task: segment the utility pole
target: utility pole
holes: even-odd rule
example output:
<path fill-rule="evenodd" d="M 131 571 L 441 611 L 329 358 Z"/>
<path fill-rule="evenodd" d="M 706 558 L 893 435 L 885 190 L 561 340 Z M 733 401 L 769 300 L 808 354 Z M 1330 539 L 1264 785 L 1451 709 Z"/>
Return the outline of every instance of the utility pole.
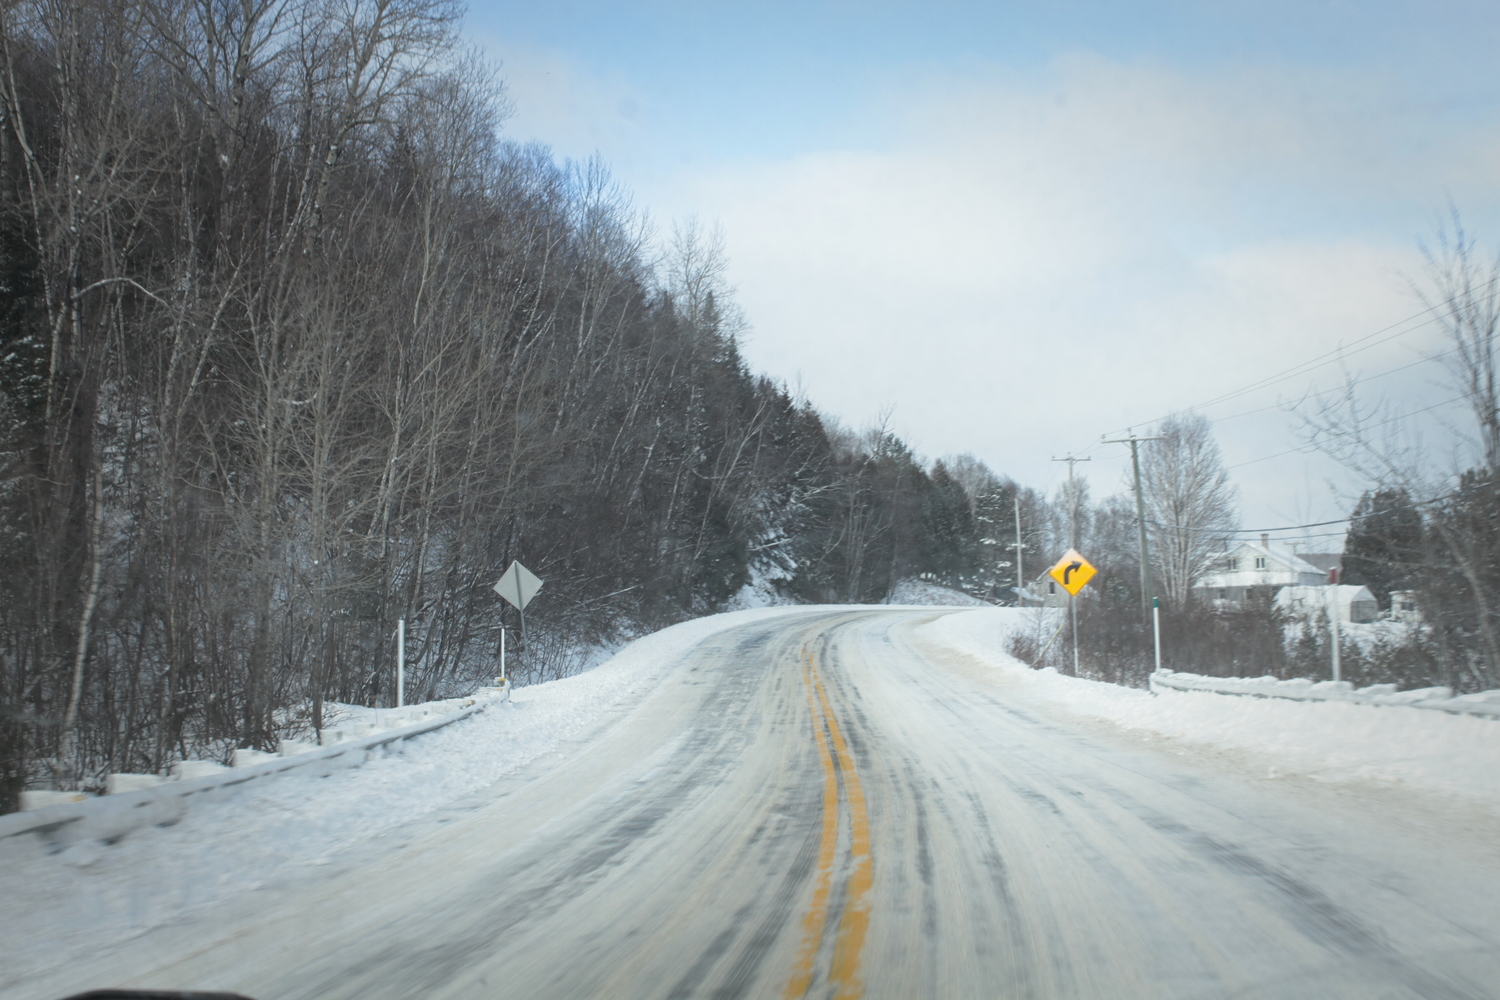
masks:
<path fill-rule="evenodd" d="M 1069 526 L 1069 548 L 1077 550 L 1077 498 L 1074 483 L 1074 468 L 1076 463 L 1090 461 L 1088 457 L 1080 458 L 1070 455 L 1064 458 L 1053 457 L 1052 461 L 1064 461 L 1068 463 Z"/>
<path fill-rule="evenodd" d="M 1069 503 L 1069 550 L 1077 552 L 1077 496 L 1074 481 L 1074 467 L 1077 462 L 1090 460 L 1090 458 L 1080 458 L 1070 455 L 1064 458 L 1053 457 L 1052 461 L 1067 461 L 1069 471 L 1068 485 Z M 1073 651 L 1073 676 L 1080 676 L 1079 657 L 1077 615 L 1077 597 L 1070 594 L 1069 602 Z"/>
<path fill-rule="evenodd" d="M 1147 437 L 1136 437 L 1131 430 L 1129 437 L 1122 439 L 1105 439 L 1101 436 L 1101 443 L 1129 443 L 1131 450 L 1134 480 L 1134 490 L 1138 521 L 1141 601 L 1144 618 L 1150 618 L 1152 596 L 1148 556 L 1148 552 L 1138 448 L 1139 443 L 1164 440 L 1161 436 Z"/>

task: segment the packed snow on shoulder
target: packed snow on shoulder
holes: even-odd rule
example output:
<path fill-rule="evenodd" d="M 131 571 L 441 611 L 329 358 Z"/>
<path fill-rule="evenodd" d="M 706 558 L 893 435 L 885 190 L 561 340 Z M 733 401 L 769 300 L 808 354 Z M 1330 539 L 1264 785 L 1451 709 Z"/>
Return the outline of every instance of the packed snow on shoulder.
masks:
<path fill-rule="evenodd" d="M 510 706 L 502 704 L 404 743 L 402 752 L 374 759 L 328 778 L 294 772 L 249 783 L 190 810 L 176 826 L 143 828 L 110 845 L 87 841 L 49 855 L 40 839 L 26 835 L 7 839 L 0 861 L 0 938 L 6 945 L 0 988 L 65 956 L 128 937 L 261 886 L 270 873 L 278 881 L 293 880 L 309 866 L 323 865 L 353 845 L 432 812 L 511 773 L 599 725 L 608 713 L 638 703 L 700 640 L 727 629 L 807 608 L 766 608 L 698 618 L 638 639 L 599 667 L 581 675 L 518 689 Z"/>
<path fill-rule="evenodd" d="M 993 606 L 987 602 L 958 590 L 913 577 L 909 577 L 899 580 L 883 603 L 887 605 L 933 607 L 974 607 L 985 608 Z"/>
<path fill-rule="evenodd" d="M 1006 637 L 1029 625 L 1034 612 L 1008 608 L 952 614 L 918 628 L 919 635 L 969 657 L 983 678 L 1021 695 L 1080 715 L 1106 720 L 1129 730 L 1143 731 L 1195 742 L 1258 752 L 1268 757 L 1268 773 L 1298 775 L 1329 782 L 1365 781 L 1403 785 L 1463 797 L 1500 813 L 1500 721 L 1406 707 L 1242 697 L 1204 692 L 1146 691 L 1060 675 L 1052 669 L 1035 670 L 1004 653 Z"/>

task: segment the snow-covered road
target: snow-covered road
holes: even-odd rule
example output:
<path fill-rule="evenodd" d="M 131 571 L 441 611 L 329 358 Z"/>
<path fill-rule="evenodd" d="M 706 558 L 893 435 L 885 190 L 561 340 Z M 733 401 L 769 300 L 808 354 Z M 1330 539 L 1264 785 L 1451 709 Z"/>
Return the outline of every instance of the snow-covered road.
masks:
<path fill-rule="evenodd" d="M 757 618 L 704 638 L 654 675 L 648 691 L 495 782 L 324 859 L 327 863 L 226 899 L 223 905 L 13 985 L 16 1000 L 46 1000 L 91 985 L 234 989 L 261 1000 L 314 997 L 371 1000 L 729 997 L 1050 998 L 1500 998 L 1500 823 L 1491 811 L 1390 788 L 1263 780 L 1236 751 L 1197 755 L 1109 723 L 1072 715 L 988 673 L 971 657 L 933 638 L 938 610 L 826 610 Z"/>

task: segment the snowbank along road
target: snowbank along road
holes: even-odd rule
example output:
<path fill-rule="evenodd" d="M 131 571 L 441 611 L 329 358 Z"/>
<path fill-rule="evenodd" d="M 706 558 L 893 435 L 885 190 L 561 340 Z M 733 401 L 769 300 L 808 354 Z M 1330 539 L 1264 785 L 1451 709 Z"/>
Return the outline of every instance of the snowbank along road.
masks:
<path fill-rule="evenodd" d="M 347 852 L 309 881 L 269 887 L 183 925 L 158 927 L 132 943 L 15 988 L 21 998 L 104 984 L 232 989 L 263 1000 L 290 998 L 804 998 L 1428 998 L 1500 997 L 1500 864 L 1494 815 L 1478 809 L 1416 810 L 1400 790 L 1261 781 L 1234 755 L 1182 756 L 1117 728 L 1046 709 L 931 638 L 937 610 L 825 610 L 757 620 L 703 639 L 642 698 L 550 755 L 452 805 Z"/>

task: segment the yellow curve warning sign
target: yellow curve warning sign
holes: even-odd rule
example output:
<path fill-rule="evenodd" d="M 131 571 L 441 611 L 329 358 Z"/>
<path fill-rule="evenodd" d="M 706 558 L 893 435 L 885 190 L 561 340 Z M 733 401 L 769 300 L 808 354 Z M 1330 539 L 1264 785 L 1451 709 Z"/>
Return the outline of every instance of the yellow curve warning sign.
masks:
<path fill-rule="evenodd" d="M 1084 557 L 1075 550 L 1071 549 L 1049 570 L 1049 575 L 1071 595 L 1076 596 L 1081 590 L 1095 575 L 1097 571 Z"/>

